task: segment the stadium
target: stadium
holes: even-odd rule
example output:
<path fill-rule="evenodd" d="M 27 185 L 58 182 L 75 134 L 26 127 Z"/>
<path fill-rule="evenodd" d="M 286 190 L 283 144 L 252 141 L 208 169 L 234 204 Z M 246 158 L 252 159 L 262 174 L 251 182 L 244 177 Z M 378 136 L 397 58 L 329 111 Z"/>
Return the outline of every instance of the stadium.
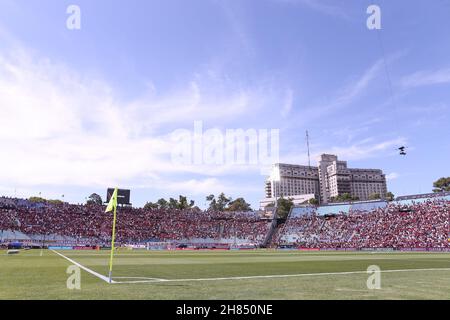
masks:
<path fill-rule="evenodd" d="M 292 206 L 287 219 L 278 219 L 276 209 L 269 212 L 236 212 L 160 209 L 118 208 L 115 265 L 111 283 L 108 278 L 108 259 L 111 248 L 111 215 L 105 214 L 105 206 L 92 204 L 82 205 L 34 203 L 23 199 L 1 198 L 0 244 L 7 250 L 22 249 L 19 255 L 7 256 L 5 250 L 1 255 L 1 270 L 8 280 L 1 283 L 1 298 L 53 299 L 60 298 L 100 299 L 111 298 L 142 299 L 231 299 L 357 299 L 443 299 L 450 292 L 448 283 L 450 251 L 449 240 L 450 192 L 402 197 L 390 202 L 383 201 L 361 202 L 323 206 Z M 66 269 L 70 264 L 82 268 L 82 290 L 78 293 L 68 293 L 65 285 Z M 370 290 L 366 288 L 367 268 L 376 265 L 381 269 L 383 287 L 379 290 Z M 186 286 L 189 290 L 179 290 L 179 285 Z"/>
<path fill-rule="evenodd" d="M 335 308 L 301 307 L 299 300 L 327 300 L 327 304 L 346 308 L 344 317 L 349 315 L 348 301 L 336 303 L 328 300 L 443 300 L 450 301 L 450 83 L 449 0 L 422 1 L 418 0 L 73 0 L 0 0 L 0 303 L 12 303 L 3 310 L 36 312 L 54 308 L 13 306 L 16 300 L 57 300 L 94 301 L 100 312 L 136 309 L 97 300 L 140 300 L 146 316 L 163 309 L 165 315 L 206 315 L 206 307 L 230 300 L 231 311 L 279 315 L 284 302 L 299 316 L 306 310 L 335 312 Z M 73 305 L 57 315 L 71 314 Z"/>

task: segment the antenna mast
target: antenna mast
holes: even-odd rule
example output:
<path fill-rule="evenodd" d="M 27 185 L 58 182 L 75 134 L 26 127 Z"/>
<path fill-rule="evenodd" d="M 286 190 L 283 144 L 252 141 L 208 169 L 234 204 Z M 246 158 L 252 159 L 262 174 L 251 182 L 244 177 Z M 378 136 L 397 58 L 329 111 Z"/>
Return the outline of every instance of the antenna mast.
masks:
<path fill-rule="evenodd" d="M 309 134 L 307 129 L 306 132 L 306 140 L 307 144 L 308 160 L 308 166 L 311 167 L 310 160 L 310 153 L 309 138 Z"/>

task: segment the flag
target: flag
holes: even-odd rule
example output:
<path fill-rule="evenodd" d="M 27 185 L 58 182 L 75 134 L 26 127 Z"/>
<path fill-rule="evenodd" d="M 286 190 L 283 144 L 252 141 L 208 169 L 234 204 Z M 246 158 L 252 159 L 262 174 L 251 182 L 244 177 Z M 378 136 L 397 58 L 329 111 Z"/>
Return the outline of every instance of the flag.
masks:
<path fill-rule="evenodd" d="M 115 189 L 112 196 L 111 197 L 107 207 L 105 211 L 106 212 L 110 212 L 114 210 L 117 206 L 117 196 L 118 190 L 116 187 Z"/>
<path fill-rule="evenodd" d="M 110 262 L 109 273 L 109 283 L 112 283 L 112 275 L 113 263 L 114 249 L 115 241 L 116 221 L 117 197 L 118 189 L 119 188 L 115 188 L 115 189 L 112 196 L 111 197 L 105 212 L 109 212 L 113 211 L 114 213 L 113 220 L 113 224 L 111 242 Z"/>

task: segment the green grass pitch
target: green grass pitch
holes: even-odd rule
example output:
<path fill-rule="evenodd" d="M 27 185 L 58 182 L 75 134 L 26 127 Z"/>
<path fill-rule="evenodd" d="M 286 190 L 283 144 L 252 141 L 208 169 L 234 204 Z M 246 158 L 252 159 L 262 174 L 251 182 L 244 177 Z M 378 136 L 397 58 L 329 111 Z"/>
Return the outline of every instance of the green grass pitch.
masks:
<path fill-rule="evenodd" d="M 267 250 L 245 251 L 133 251 L 120 250 L 115 254 L 113 279 L 118 283 L 110 284 L 86 271 L 81 270 L 81 290 L 68 290 L 66 283 L 69 276 L 66 271 L 71 262 L 51 251 L 32 250 L 21 252 L 17 255 L 7 255 L 5 251 L 0 251 L 0 299 L 227 299 L 418 299 L 450 299 L 450 253 L 416 253 L 320 252 L 276 251 Z M 58 251 L 63 255 L 104 276 L 108 274 L 109 251 Z M 366 283 L 369 275 L 365 272 L 370 264 L 381 267 L 381 290 L 368 290 Z M 130 283 L 134 281 L 149 281 L 153 282 Z"/>

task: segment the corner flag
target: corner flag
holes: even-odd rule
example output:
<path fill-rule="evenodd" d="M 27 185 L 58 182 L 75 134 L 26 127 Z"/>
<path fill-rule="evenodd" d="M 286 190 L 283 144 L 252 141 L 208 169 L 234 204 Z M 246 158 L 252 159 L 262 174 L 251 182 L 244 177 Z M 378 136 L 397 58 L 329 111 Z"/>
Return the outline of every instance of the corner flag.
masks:
<path fill-rule="evenodd" d="M 118 188 L 115 188 L 115 189 L 112 196 L 111 197 L 107 207 L 105 211 L 106 213 L 109 212 L 114 211 L 117 206 L 117 198 Z"/>
<path fill-rule="evenodd" d="M 115 238 L 116 220 L 116 216 L 117 200 L 118 188 L 115 188 L 115 189 L 112 196 L 111 197 L 107 207 L 105 211 L 105 213 L 113 211 L 114 212 L 112 233 L 111 244 L 110 265 L 109 272 L 109 283 L 112 283 L 112 274 L 113 258 L 114 252 Z"/>

